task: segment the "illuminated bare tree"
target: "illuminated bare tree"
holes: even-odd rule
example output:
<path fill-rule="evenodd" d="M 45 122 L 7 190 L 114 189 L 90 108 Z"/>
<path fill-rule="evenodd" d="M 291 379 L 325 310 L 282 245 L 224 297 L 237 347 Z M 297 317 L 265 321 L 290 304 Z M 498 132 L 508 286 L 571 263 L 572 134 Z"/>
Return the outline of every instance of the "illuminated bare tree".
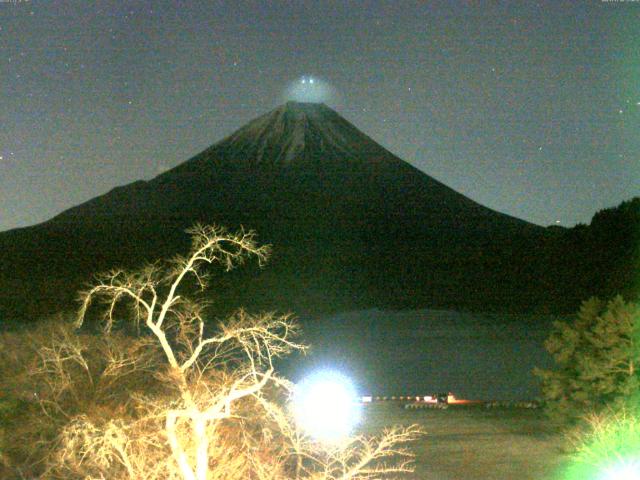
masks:
<path fill-rule="evenodd" d="M 189 256 L 175 258 L 167 264 L 155 263 L 133 272 L 115 270 L 98 277 L 95 285 L 81 294 L 82 305 L 77 316 L 76 327 L 82 326 L 93 301 L 103 304 L 105 334 L 109 337 L 125 305 L 130 307 L 135 326 L 149 331 L 153 335 L 129 350 L 107 349 L 108 361 L 91 377 L 93 369 L 87 359 L 91 352 L 72 338 L 53 339 L 51 344 L 40 349 L 40 374 L 50 378 L 48 392 L 41 401 L 47 412 L 58 405 L 62 394 L 81 395 L 73 385 L 76 375 L 90 376 L 93 384 L 115 382 L 133 372 L 149 377 L 148 385 L 132 387 L 127 402 L 114 407 L 97 422 L 93 413 L 64 414 L 68 419 L 48 460 L 45 478 L 121 478 L 136 479 L 227 480 L 253 478 L 260 480 L 294 478 L 316 480 L 385 478 L 391 475 L 410 471 L 409 452 L 397 446 L 415 438 L 419 431 L 413 427 L 385 431 L 379 438 L 355 437 L 337 446 L 326 447 L 313 442 L 297 429 L 283 401 L 292 389 L 290 383 L 275 374 L 273 359 L 306 348 L 295 340 L 297 328 L 290 317 L 271 314 L 253 315 L 241 310 L 207 333 L 202 304 L 188 299 L 182 292 L 186 278 L 192 278 L 201 289 L 206 287 L 208 278 L 202 267 L 218 262 L 228 271 L 254 255 L 262 265 L 266 260 L 269 248 L 257 245 L 253 232 L 230 233 L 219 227 L 197 225 L 188 231 L 194 238 Z M 149 369 L 150 362 L 158 366 L 158 358 L 164 358 L 165 368 Z M 142 355 L 139 345 L 144 345 L 151 353 Z"/>

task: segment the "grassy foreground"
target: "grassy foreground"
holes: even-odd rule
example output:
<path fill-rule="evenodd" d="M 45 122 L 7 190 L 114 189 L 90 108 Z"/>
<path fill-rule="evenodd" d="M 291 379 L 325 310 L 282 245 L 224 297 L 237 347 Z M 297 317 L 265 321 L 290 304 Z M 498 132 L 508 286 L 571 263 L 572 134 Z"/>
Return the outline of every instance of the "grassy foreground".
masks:
<path fill-rule="evenodd" d="M 369 404 L 365 409 L 362 430 L 368 433 L 376 432 L 387 425 L 417 423 L 428 433 L 410 447 L 416 455 L 416 472 L 408 478 L 427 480 L 545 480 L 557 478 L 557 472 L 565 457 L 560 448 L 562 437 L 548 428 L 546 420 L 540 410 L 514 409 L 486 409 L 482 407 L 452 407 L 446 410 L 404 410 L 400 404 Z"/>

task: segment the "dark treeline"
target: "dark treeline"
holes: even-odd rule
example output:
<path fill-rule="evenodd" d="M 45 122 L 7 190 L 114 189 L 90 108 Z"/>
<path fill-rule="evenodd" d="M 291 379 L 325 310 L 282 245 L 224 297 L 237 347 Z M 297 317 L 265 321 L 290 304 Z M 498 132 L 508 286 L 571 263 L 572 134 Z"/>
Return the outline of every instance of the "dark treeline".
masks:
<path fill-rule="evenodd" d="M 568 296 L 574 300 L 582 300 L 595 296 L 609 299 L 619 294 L 629 300 L 636 300 L 640 294 L 640 197 L 636 197 L 615 207 L 602 210 L 594 215 L 589 225 L 580 224 L 568 230 L 556 232 L 545 251 L 547 261 L 555 267 L 553 280 L 560 295 L 564 288 L 570 292 Z M 575 309 L 579 304 L 569 305 Z"/>
<path fill-rule="evenodd" d="M 550 227 L 535 233 L 506 232 L 503 238 L 459 235 L 425 236 L 418 231 L 409 243 L 405 237 L 398 240 L 399 233 L 369 225 L 344 236 L 345 228 L 339 230 L 340 238 L 330 233 L 324 238 L 312 222 L 307 231 L 284 234 L 286 228 L 275 228 L 263 219 L 257 229 L 275 247 L 270 269 L 251 268 L 220 278 L 213 312 L 223 314 L 232 306 L 243 305 L 251 309 L 273 309 L 317 314 L 362 308 L 411 308 L 426 307 L 486 311 L 573 313 L 583 300 L 592 296 L 609 298 L 619 293 L 629 300 L 637 299 L 640 291 L 640 198 L 634 198 L 615 207 L 596 212 L 589 225 L 578 225 L 572 228 Z M 169 256 L 188 249 L 188 238 L 183 232 L 190 220 L 177 218 L 165 228 L 159 228 L 151 217 L 146 224 L 137 223 L 133 229 L 124 222 L 85 224 L 75 233 L 71 224 L 55 224 L 6 232 L 0 238 L 2 253 L 0 260 L 0 315 L 4 318 L 32 319 L 61 310 L 74 310 L 77 292 L 97 272 L 117 265 L 132 269 L 143 262 Z M 375 243 L 366 238 L 374 235 L 387 237 Z"/>

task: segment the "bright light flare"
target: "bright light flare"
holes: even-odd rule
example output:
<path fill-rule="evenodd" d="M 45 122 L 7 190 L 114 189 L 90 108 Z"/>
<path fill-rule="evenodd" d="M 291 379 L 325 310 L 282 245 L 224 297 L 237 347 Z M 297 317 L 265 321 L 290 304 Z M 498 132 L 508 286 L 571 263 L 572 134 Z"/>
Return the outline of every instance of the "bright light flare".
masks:
<path fill-rule="evenodd" d="M 320 371 L 305 379 L 295 387 L 293 401 L 293 412 L 298 425 L 308 434 L 316 440 L 329 443 L 337 442 L 349 436 L 361 417 L 361 406 L 355 389 L 351 381 L 342 374 L 332 371 Z"/>
<path fill-rule="evenodd" d="M 599 478 L 599 480 L 640 480 L 640 461 L 625 461 L 606 470 Z"/>

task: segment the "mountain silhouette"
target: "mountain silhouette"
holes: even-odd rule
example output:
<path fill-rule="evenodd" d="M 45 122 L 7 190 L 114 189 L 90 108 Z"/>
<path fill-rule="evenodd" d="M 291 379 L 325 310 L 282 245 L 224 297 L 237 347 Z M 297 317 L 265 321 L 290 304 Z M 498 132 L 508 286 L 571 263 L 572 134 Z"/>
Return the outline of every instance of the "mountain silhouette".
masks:
<path fill-rule="evenodd" d="M 96 273 L 117 266 L 133 268 L 145 262 L 187 252 L 190 240 L 183 230 L 196 222 L 221 224 L 233 230 L 240 227 L 257 230 L 260 242 L 273 244 L 273 254 L 267 269 L 245 268 L 215 279 L 211 299 L 219 311 L 238 306 L 307 312 L 323 312 L 375 307 L 396 308 L 435 307 L 520 310 L 539 305 L 547 279 L 542 278 L 535 253 L 553 232 L 480 205 L 399 159 L 324 104 L 288 102 L 251 122 L 194 157 L 152 179 L 123 186 L 66 211 L 41 224 L 0 233 L 0 315 L 30 317 L 71 308 L 78 289 Z"/>

